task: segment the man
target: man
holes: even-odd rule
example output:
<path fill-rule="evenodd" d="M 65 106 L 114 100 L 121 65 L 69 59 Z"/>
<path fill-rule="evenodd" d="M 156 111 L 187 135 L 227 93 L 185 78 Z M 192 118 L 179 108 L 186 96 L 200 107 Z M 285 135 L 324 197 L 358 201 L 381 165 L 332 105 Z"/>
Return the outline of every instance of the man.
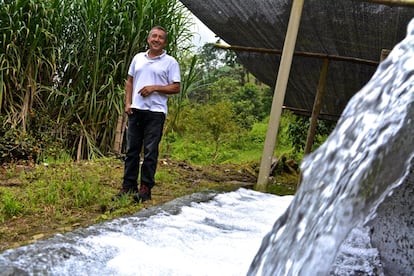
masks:
<path fill-rule="evenodd" d="M 167 44 L 167 32 L 163 27 L 157 26 L 151 29 L 147 39 L 149 50 L 139 53 L 134 56 L 129 68 L 126 84 L 125 111 L 128 116 L 127 147 L 122 188 L 117 197 L 118 198 L 126 194 L 133 195 L 135 202 L 143 202 L 151 199 L 151 190 L 155 184 L 155 174 L 157 166 L 159 150 L 158 148 L 162 137 L 163 128 L 167 112 L 167 102 L 169 94 L 175 94 L 180 92 L 180 71 L 178 62 L 164 50 Z M 143 162 L 140 169 L 140 155 L 143 147 Z M 138 191 L 138 175 L 141 168 L 140 182 L 140 186 Z"/>

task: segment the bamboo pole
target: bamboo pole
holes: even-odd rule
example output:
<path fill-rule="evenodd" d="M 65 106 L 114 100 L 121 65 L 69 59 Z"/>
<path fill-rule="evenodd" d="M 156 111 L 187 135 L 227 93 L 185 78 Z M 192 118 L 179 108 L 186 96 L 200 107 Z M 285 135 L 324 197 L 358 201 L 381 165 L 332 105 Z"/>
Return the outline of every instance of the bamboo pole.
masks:
<path fill-rule="evenodd" d="M 125 114 L 123 113 L 118 116 L 117 124 L 116 128 L 114 145 L 113 146 L 113 152 L 116 154 L 120 154 L 121 152 L 122 144 L 123 140 L 123 136 L 124 132 L 123 133 L 124 125 L 124 118 Z"/>
<path fill-rule="evenodd" d="M 306 143 L 304 151 L 305 155 L 310 153 L 314 140 L 317 125 L 317 121 L 319 116 L 322 105 L 323 99 L 326 89 L 325 90 L 328 71 L 329 60 L 325 59 L 322 66 L 320 77 L 314 103 L 313 108 L 310 125 L 309 126 Z"/>
<path fill-rule="evenodd" d="M 409 6 L 413 7 L 414 5 L 414 0 L 359 0 L 362 2 L 369 2 L 373 3 L 386 5 L 393 6 Z"/>
<path fill-rule="evenodd" d="M 77 150 L 76 161 L 79 162 L 82 158 L 82 152 L 83 140 L 84 136 L 82 135 L 80 135 L 79 144 L 78 142 Z"/>
<path fill-rule="evenodd" d="M 300 23 L 300 20 L 304 3 L 304 0 L 293 0 L 291 12 L 280 64 L 276 82 L 269 121 L 269 125 L 266 136 L 264 146 L 258 178 L 255 189 L 261 191 L 266 191 L 267 186 L 269 179 L 269 173 L 275 147 L 283 104 L 291 66 L 298 32 Z"/>
<path fill-rule="evenodd" d="M 309 126 L 308 131 L 304 153 L 306 155 L 310 153 L 314 140 L 317 125 L 317 121 L 321 110 L 322 102 L 325 92 L 326 82 L 328 71 L 329 59 L 325 59 L 322 66 L 320 77 L 316 94 L 312 112 L 310 125 Z M 298 179 L 297 188 L 299 187 L 302 180 L 302 174 L 300 174 Z"/>
<path fill-rule="evenodd" d="M 287 106 L 283 106 L 283 109 L 289 110 L 297 114 L 306 116 L 310 117 L 312 113 L 312 110 Z M 325 113 L 321 112 L 320 115 L 321 116 L 327 117 L 327 120 L 336 121 L 337 121 L 341 114 Z"/>
<path fill-rule="evenodd" d="M 314 58 L 325 59 L 340 61 L 344 61 L 348 62 L 357 63 L 373 66 L 378 66 L 379 62 L 377 61 L 352 57 L 343 56 L 327 54 L 308 52 L 296 51 L 292 54 L 295 56 L 298 56 Z M 253 52 L 280 55 L 282 54 L 282 50 L 276 49 L 249 47 L 233 45 L 215 44 L 215 47 L 228 50 L 239 51 Z"/>
<path fill-rule="evenodd" d="M 380 62 L 384 61 L 388 56 L 390 54 L 391 50 L 387 49 L 382 49 L 381 51 L 380 58 Z"/>

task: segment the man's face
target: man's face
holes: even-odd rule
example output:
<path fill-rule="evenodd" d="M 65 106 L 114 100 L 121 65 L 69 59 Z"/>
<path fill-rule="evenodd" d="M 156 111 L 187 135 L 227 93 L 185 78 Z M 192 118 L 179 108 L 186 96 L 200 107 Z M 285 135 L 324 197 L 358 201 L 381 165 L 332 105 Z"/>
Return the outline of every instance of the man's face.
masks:
<path fill-rule="evenodd" d="M 167 44 L 166 34 L 164 31 L 157 29 L 153 29 L 150 33 L 147 40 L 149 46 L 151 50 L 158 51 L 160 51 L 164 49 Z"/>

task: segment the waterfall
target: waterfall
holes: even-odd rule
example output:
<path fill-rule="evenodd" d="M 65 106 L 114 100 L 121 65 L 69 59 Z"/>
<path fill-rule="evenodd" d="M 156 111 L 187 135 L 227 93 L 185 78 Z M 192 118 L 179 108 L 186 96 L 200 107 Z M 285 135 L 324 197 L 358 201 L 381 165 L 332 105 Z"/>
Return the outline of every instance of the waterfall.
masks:
<path fill-rule="evenodd" d="M 414 19 L 408 25 L 406 38 L 394 47 L 387 59 L 382 62 L 369 82 L 349 101 L 336 127 L 325 143 L 313 153 L 306 157 L 301 165 L 303 176 L 300 187 L 286 212 L 276 221 L 271 231 L 264 237 L 262 244 L 249 269 L 248 275 L 329 275 L 338 250 L 345 239 L 354 228 L 365 224 L 374 217 L 378 206 L 402 183 L 408 174 L 411 161 L 414 155 L 414 27 Z"/>

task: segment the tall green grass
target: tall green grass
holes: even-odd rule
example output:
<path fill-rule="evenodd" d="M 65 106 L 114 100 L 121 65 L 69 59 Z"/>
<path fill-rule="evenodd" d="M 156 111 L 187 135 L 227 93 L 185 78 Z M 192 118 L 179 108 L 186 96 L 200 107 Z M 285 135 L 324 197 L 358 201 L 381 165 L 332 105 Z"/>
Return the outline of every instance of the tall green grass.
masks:
<path fill-rule="evenodd" d="M 146 38 L 151 27 L 155 25 L 165 26 L 169 33 L 168 52 L 179 59 L 187 47 L 191 37 L 190 27 L 191 23 L 187 11 L 178 0 L 19 0 L 17 1 L 0 1 L 0 114 L 4 116 L 0 123 L 26 131 L 32 132 L 34 136 L 48 135 L 56 139 L 62 139 L 66 142 L 62 145 L 73 158 L 90 159 L 103 156 L 112 150 L 119 116 L 123 114 L 124 104 L 124 86 L 130 61 L 137 52 L 146 50 Z"/>

